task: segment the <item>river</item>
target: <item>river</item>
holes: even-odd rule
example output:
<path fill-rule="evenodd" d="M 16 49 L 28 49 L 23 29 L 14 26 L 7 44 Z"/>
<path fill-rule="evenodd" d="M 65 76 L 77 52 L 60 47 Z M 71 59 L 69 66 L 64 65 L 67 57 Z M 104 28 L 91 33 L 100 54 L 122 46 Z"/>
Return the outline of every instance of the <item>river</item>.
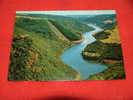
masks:
<path fill-rule="evenodd" d="M 82 75 L 82 78 L 79 80 L 84 80 L 88 78 L 91 75 L 93 75 L 102 71 L 108 68 L 102 64 L 98 63 L 90 62 L 92 61 L 87 61 L 84 59 L 83 58 L 81 54 L 84 49 L 87 45 L 92 43 L 96 41 L 97 40 L 93 37 L 92 33 L 93 34 L 97 32 L 102 31 L 102 29 L 101 28 L 91 24 L 88 24 L 88 26 L 90 26 L 96 29 L 94 30 L 89 32 L 85 32 L 83 35 L 84 40 L 80 43 L 76 44 L 75 45 L 71 47 L 66 49 L 64 52 L 63 56 L 61 58 L 62 61 L 66 64 L 70 66 Z"/>

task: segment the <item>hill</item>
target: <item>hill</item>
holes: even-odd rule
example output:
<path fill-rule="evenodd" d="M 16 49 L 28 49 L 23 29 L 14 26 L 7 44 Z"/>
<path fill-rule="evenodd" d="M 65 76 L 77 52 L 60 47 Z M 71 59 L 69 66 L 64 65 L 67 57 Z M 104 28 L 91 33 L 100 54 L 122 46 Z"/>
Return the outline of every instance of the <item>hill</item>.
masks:
<path fill-rule="evenodd" d="M 89 23 L 94 24 L 104 29 L 110 29 L 114 28 L 114 27 L 116 24 L 116 15 L 114 14 L 108 14 L 104 15 L 98 15 L 88 16 L 84 15 L 74 16 L 70 16 L 72 17 L 82 21 L 86 23 Z"/>
<path fill-rule="evenodd" d="M 120 44 L 121 40 L 120 42 L 120 38 L 118 30 L 118 26 L 117 25 L 114 29 L 110 30 L 106 30 L 103 32 L 108 33 L 110 33 L 109 37 L 100 41 L 104 42 L 102 43 L 116 43 Z"/>
<path fill-rule="evenodd" d="M 52 15 L 38 14 L 17 14 L 17 16 L 25 17 L 38 18 L 43 18 L 47 19 L 53 24 L 61 31 L 62 31 L 62 32 L 70 41 L 77 40 L 81 39 L 83 37 L 81 36 L 84 32 L 88 31 L 93 30 L 93 28 L 88 26 L 88 25 L 84 23 L 81 21 L 77 20 L 77 19 L 65 16 L 56 15 Z"/>
<path fill-rule="evenodd" d="M 91 28 L 86 25 L 76 21 L 72 22 L 71 21 L 67 23 L 68 19 L 65 17 L 67 20 L 60 21 L 55 19 L 43 17 L 21 16 L 20 15 L 16 17 L 16 19 L 14 31 L 14 36 L 12 44 L 10 59 L 11 59 L 9 71 L 9 80 L 22 81 L 38 81 L 59 80 L 76 80 L 78 76 L 79 79 L 80 74 L 73 69 L 69 66 L 63 63 L 60 59 L 61 54 L 64 52 L 64 49 L 72 45 L 72 41 L 75 40 L 81 39 L 80 33 L 81 34 L 85 31 L 89 31 L 93 29 L 94 28 Z M 76 23 L 80 23 L 84 26 L 83 29 L 79 26 L 81 25 L 76 25 Z M 67 30 L 70 29 L 68 34 Z M 69 35 L 69 36 L 66 35 L 70 34 Z"/>
<path fill-rule="evenodd" d="M 105 30 L 94 35 L 94 37 L 98 40 L 93 43 L 88 45 L 82 53 L 82 54 L 84 58 L 85 59 L 89 61 L 99 62 L 109 67 L 108 68 L 108 69 L 102 72 L 95 75 L 90 76 L 88 79 L 89 80 L 102 80 L 100 79 L 104 80 L 117 79 L 123 79 L 125 78 L 124 69 L 123 59 L 121 47 L 118 31 L 117 26 L 114 27 L 116 28 Z"/>

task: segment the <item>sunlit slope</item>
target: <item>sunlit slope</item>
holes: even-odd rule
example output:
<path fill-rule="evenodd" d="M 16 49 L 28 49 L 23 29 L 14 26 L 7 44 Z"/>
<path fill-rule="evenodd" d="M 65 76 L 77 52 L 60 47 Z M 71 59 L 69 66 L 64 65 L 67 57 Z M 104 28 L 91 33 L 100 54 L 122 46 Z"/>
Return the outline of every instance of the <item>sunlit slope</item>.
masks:
<path fill-rule="evenodd" d="M 24 81 L 30 80 L 31 81 L 38 81 L 57 80 L 77 80 L 77 76 L 78 77 L 80 78 L 80 74 L 74 70 L 69 66 L 65 65 L 64 63 L 60 61 L 60 57 L 66 47 L 68 47 L 72 44 L 71 43 L 68 38 L 67 38 L 55 27 L 48 19 L 44 18 L 37 18 L 21 17 L 17 17 L 16 20 L 15 26 L 14 35 L 11 52 L 11 57 L 10 55 L 11 60 L 9 72 L 9 80 Z"/>
<path fill-rule="evenodd" d="M 105 30 L 105 32 L 110 33 L 110 35 L 107 39 L 101 40 L 102 42 L 107 43 L 120 43 L 120 35 L 118 30 L 118 26 L 117 25 L 114 29 L 110 30 Z"/>
<path fill-rule="evenodd" d="M 122 59 L 122 54 L 120 41 L 119 34 L 117 27 L 117 25 L 115 28 L 108 30 L 110 29 L 106 30 L 105 30 L 96 34 L 94 34 L 94 38 L 95 37 L 97 41 L 96 41 L 93 43 L 88 45 L 85 49 L 83 53 L 84 56 L 87 57 L 87 55 L 89 60 L 89 56 L 91 60 L 91 57 L 95 59 L 95 60 L 108 59 L 114 60 L 118 60 Z"/>
<path fill-rule="evenodd" d="M 30 17 L 34 19 L 34 18 L 38 18 L 40 19 L 42 18 L 47 19 L 55 26 L 60 30 L 58 31 L 61 31 L 65 37 L 67 37 L 70 41 L 77 40 L 81 39 L 83 37 L 81 37 L 83 33 L 88 31 L 93 30 L 93 28 L 88 26 L 88 25 L 84 23 L 81 21 L 77 20 L 77 19 L 66 16 L 53 15 L 37 14 L 17 14 L 17 16 L 22 17 Z"/>
<path fill-rule="evenodd" d="M 117 26 L 113 26 L 115 27 L 112 29 L 105 30 L 94 35 L 94 37 L 98 40 L 93 43 L 88 45 L 87 46 L 83 52 L 82 53 L 83 56 L 86 60 L 91 61 L 98 62 L 103 64 L 107 66 L 108 68 L 108 69 L 102 72 L 95 74 L 97 75 L 92 75 L 87 79 L 90 80 L 103 80 L 120 79 L 124 79 L 125 77 L 124 67 L 123 60 L 121 45 L 118 31 Z"/>
<path fill-rule="evenodd" d="M 49 27 L 55 34 L 58 38 L 65 41 L 69 41 L 69 39 L 64 36 L 57 27 L 53 25 L 50 21 L 48 21 L 48 25 Z"/>

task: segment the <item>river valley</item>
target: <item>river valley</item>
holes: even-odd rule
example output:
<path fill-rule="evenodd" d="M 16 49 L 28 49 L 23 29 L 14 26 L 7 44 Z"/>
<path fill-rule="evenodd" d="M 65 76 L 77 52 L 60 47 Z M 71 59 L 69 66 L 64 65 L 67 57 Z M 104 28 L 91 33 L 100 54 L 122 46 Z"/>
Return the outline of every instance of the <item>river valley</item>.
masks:
<path fill-rule="evenodd" d="M 82 54 L 81 54 L 84 49 L 87 45 L 92 43 L 96 41 L 97 40 L 93 37 L 93 33 L 94 34 L 98 32 L 103 30 L 99 27 L 94 25 L 88 24 L 88 26 L 90 26 L 96 29 L 94 30 L 89 32 L 85 32 L 83 35 L 84 40 L 81 42 L 72 46 L 72 47 L 66 49 L 62 57 L 61 58 L 62 61 L 66 64 L 70 66 L 82 75 L 82 76 L 80 80 L 85 80 L 91 75 L 93 75 L 102 71 L 108 68 L 104 65 L 99 63 L 95 63 L 90 61 L 85 61 L 87 60 L 83 59 Z"/>

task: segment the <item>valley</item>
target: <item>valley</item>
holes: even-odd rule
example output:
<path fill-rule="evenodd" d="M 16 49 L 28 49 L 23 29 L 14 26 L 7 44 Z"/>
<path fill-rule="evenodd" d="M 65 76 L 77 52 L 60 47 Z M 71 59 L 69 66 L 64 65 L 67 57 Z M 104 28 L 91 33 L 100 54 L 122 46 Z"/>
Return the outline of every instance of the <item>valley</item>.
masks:
<path fill-rule="evenodd" d="M 10 58 L 9 77 L 7 78 L 11 81 L 68 81 L 91 80 L 103 80 L 120 79 L 124 79 L 125 77 L 123 58 L 120 39 L 118 30 L 118 26 L 116 20 L 116 14 L 111 14 L 89 15 L 91 16 L 85 15 L 59 15 L 45 14 L 23 13 L 17 13 L 15 22 L 14 27 L 13 37 Z"/>

